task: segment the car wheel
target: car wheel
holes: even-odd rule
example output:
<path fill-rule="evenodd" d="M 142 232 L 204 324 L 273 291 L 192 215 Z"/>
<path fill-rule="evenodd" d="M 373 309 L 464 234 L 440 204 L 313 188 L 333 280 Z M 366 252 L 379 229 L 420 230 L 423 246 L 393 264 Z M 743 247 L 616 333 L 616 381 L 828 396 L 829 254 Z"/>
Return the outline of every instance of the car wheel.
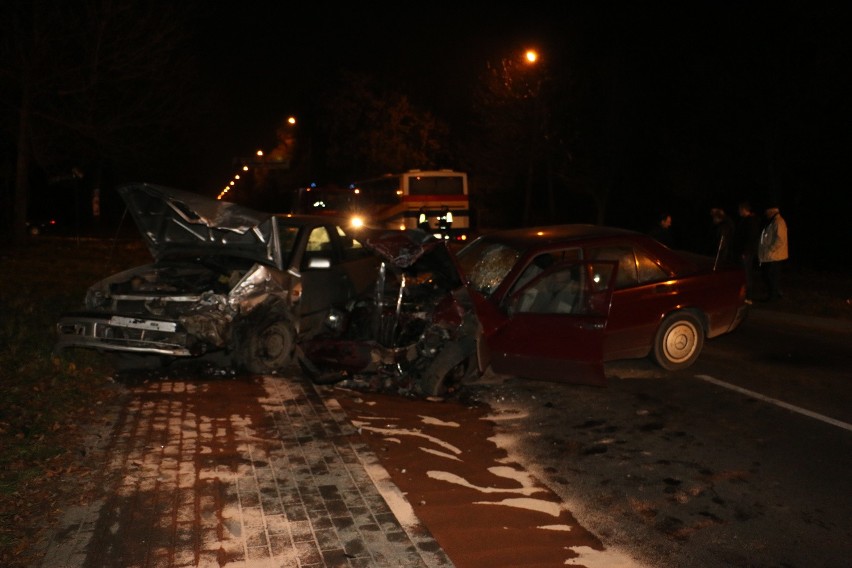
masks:
<path fill-rule="evenodd" d="M 292 363 L 295 344 L 295 330 L 290 321 L 283 319 L 265 323 L 246 330 L 238 350 L 238 359 L 241 367 L 250 373 L 265 374 L 282 370 Z"/>
<path fill-rule="evenodd" d="M 457 341 L 445 345 L 423 374 L 419 382 L 419 391 L 426 396 L 450 396 L 456 393 L 469 376 L 472 368 L 476 366 L 476 353 L 466 341 Z"/>
<path fill-rule="evenodd" d="M 653 347 L 653 356 L 656 363 L 663 368 L 671 371 L 684 369 L 693 364 L 700 354 L 703 347 L 704 337 L 703 326 L 696 316 L 687 312 L 679 312 L 668 316 L 663 321 L 656 334 Z"/>

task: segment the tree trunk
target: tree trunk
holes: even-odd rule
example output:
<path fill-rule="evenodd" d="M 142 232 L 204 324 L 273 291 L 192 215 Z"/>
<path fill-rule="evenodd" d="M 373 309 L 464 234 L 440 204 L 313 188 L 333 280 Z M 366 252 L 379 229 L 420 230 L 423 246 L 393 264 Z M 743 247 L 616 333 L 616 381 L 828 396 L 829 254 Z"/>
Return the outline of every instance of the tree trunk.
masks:
<path fill-rule="evenodd" d="M 31 149 L 29 137 L 30 101 L 28 89 L 24 89 L 22 96 L 20 109 L 16 167 L 13 197 L 12 240 L 13 244 L 22 244 L 27 236 L 28 196 L 29 190 L 29 173 L 31 158 Z"/>

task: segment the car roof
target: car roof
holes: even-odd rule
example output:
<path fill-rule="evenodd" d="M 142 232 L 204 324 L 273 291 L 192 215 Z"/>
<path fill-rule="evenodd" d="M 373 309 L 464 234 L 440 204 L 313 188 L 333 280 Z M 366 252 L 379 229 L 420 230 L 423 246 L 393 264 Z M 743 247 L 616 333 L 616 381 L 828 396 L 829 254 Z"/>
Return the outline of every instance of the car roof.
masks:
<path fill-rule="evenodd" d="M 622 228 L 585 224 L 565 224 L 557 225 L 499 230 L 482 234 L 480 238 L 487 242 L 500 242 L 526 254 L 533 254 L 537 251 L 569 245 L 584 246 L 591 245 L 596 246 L 628 241 L 641 247 L 665 265 L 665 269 L 672 274 L 684 275 L 695 272 L 698 267 L 712 264 L 713 258 L 677 250 L 670 249 L 644 233 Z"/>
<path fill-rule="evenodd" d="M 279 223 L 294 226 L 338 225 L 345 230 L 348 221 L 345 217 L 330 215 L 297 214 L 283 213 L 278 213 L 273 216 L 279 219 Z"/>
<path fill-rule="evenodd" d="M 499 230 L 482 234 L 483 239 L 500 241 L 520 249 L 560 244 L 567 244 L 572 242 L 611 237 L 628 236 L 634 237 L 643 235 L 634 231 L 619 228 L 587 224 L 565 224 L 559 225 L 544 226 Z"/>

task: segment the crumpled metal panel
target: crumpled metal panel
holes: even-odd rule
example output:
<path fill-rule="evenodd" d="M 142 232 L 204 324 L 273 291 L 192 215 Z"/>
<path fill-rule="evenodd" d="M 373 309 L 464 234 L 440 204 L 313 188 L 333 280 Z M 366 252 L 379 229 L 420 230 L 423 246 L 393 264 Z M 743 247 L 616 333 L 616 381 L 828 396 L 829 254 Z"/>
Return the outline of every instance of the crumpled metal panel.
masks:
<path fill-rule="evenodd" d="M 349 385 L 412 394 L 424 387 L 431 366 L 446 348 L 453 349 L 461 362 L 473 352 L 475 344 L 476 319 L 471 302 L 446 243 L 419 231 L 388 231 L 368 236 L 364 241 L 365 246 L 383 259 L 378 272 L 372 298 L 365 298 L 351 306 L 346 326 L 340 326 L 337 318 L 327 334 L 300 343 L 302 359 L 316 382 L 327 384 L 344 381 Z M 369 329 L 368 338 L 360 334 L 363 329 Z"/>
<path fill-rule="evenodd" d="M 445 327 L 455 328 L 461 326 L 466 314 L 471 312 L 470 308 L 466 308 L 452 295 L 446 295 L 439 300 L 434 309 L 432 316 L 432 321 Z"/>
<path fill-rule="evenodd" d="M 147 245 L 153 257 L 158 260 L 168 256 L 188 255 L 221 252 L 277 265 L 280 255 L 276 249 L 274 215 L 186 191 L 145 183 L 135 183 L 117 188 Z"/>
<path fill-rule="evenodd" d="M 202 339 L 219 348 L 224 348 L 230 338 L 230 326 L 235 314 L 229 305 L 224 295 L 211 293 L 203 295 L 202 299 L 185 314 L 178 319 L 189 334 Z"/>
<path fill-rule="evenodd" d="M 160 201 L 171 209 L 174 214 L 188 223 L 227 230 L 242 234 L 256 227 L 271 218 L 272 214 L 258 211 L 233 203 L 204 196 L 187 191 L 146 183 L 123 185 L 116 189 L 128 206 L 135 206 L 136 211 L 142 218 L 146 218 L 153 212 L 145 210 L 150 207 L 153 201 Z"/>
<path fill-rule="evenodd" d="M 262 304 L 274 298 L 282 300 L 286 306 L 292 305 L 288 285 L 293 277 L 261 264 L 255 264 L 232 289 L 228 295 L 207 293 L 185 314 L 180 317 L 180 321 L 189 334 L 220 348 L 226 347 L 231 337 L 232 323 L 236 317 L 246 315 Z"/>
<path fill-rule="evenodd" d="M 291 304 L 297 300 L 296 296 L 291 297 L 290 292 L 297 277 L 289 272 L 282 272 L 264 265 L 255 264 L 233 288 L 229 294 L 228 305 L 234 310 L 244 315 L 250 313 L 254 308 L 270 299 L 271 296 L 277 297 Z"/>
<path fill-rule="evenodd" d="M 415 230 L 406 230 L 404 231 L 390 231 L 374 237 L 370 237 L 366 239 L 365 245 L 397 267 L 404 268 L 412 266 L 426 253 L 443 244 L 424 232 Z"/>

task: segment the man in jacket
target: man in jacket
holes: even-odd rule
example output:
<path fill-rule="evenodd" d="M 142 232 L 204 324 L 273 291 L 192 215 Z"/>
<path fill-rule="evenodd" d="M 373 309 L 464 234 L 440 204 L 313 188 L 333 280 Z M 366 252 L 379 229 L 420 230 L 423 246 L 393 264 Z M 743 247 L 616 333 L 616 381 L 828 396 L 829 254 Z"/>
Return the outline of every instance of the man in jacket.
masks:
<path fill-rule="evenodd" d="M 761 233 L 758 254 L 759 261 L 761 265 L 768 292 L 768 302 L 780 299 L 783 295 L 780 284 L 781 270 L 781 263 L 788 259 L 788 249 L 787 226 L 777 206 L 772 205 L 765 209 L 765 215 L 767 222 Z"/>
<path fill-rule="evenodd" d="M 726 213 L 722 208 L 711 208 L 710 214 L 713 225 L 713 247 L 710 252 L 719 260 L 726 262 L 734 259 L 734 251 L 733 240 L 735 232 L 735 226 L 734 222 Z"/>
<path fill-rule="evenodd" d="M 736 253 L 741 261 L 746 274 L 746 287 L 747 301 L 749 304 L 753 300 L 754 282 L 757 266 L 758 253 L 762 224 L 760 217 L 756 214 L 749 201 L 741 201 L 738 206 L 739 220 L 736 227 L 734 242 Z"/>

